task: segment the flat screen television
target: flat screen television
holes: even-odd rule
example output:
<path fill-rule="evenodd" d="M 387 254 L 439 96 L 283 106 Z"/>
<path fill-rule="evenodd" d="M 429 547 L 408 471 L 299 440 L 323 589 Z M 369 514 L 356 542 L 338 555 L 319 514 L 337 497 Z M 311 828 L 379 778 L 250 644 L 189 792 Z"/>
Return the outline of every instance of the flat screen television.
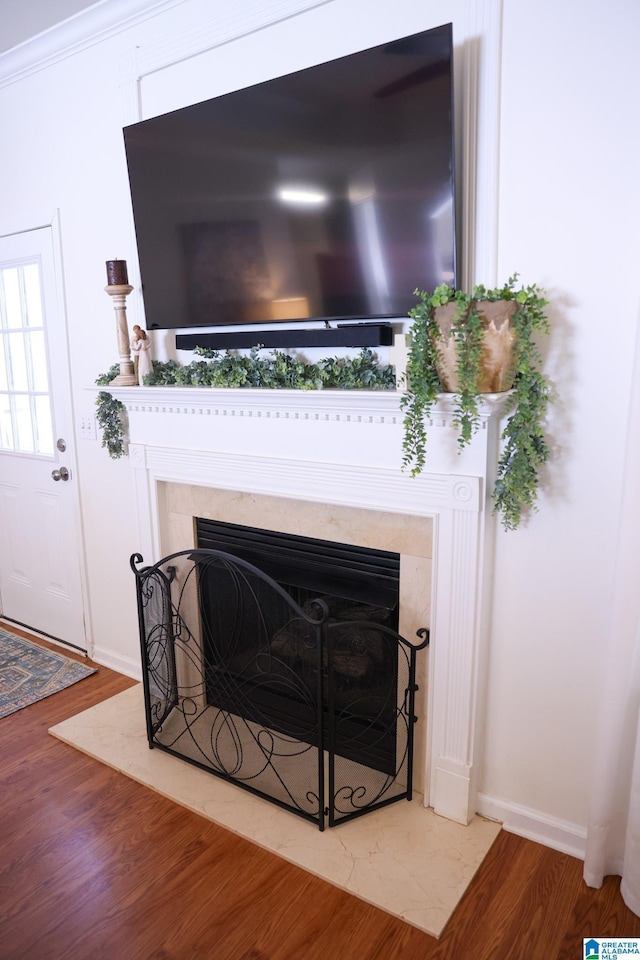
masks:
<path fill-rule="evenodd" d="M 455 283 L 455 237 L 452 66 L 452 28 L 449 24 L 245 88 L 126 127 L 124 133 L 147 325 L 149 329 L 220 327 L 277 322 L 380 320 L 405 316 L 415 302 L 414 289 Z"/>

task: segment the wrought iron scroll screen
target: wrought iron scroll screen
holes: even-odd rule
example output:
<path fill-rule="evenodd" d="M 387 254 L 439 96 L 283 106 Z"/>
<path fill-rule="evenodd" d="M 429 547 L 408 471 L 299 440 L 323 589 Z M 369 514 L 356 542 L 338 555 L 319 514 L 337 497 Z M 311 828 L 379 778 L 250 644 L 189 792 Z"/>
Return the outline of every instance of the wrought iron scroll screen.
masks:
<path fill-rule="evenodd" d="M 419 631 L 420 642 L 414 645 L 386 626 L 363 620 L 336 620 L 322 597 L 299 606 L 279 584 L 247 561 L 219 550 L 199 549 L 174 553 L 148 568 L 139 554 L 132 555 L 131 565 L 136 577 L 148 743 L 190 762 L 317 823 L 321 829 L 412 795 L 413 743 L 416 653 L 428 644 L 428 630 Z"/>

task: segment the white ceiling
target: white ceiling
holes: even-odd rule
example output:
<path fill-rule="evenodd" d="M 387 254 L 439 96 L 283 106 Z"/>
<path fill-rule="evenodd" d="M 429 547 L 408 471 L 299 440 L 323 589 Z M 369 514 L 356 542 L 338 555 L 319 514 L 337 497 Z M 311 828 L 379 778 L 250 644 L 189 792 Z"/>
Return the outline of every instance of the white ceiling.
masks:
<path fill-rule="evenodd" d="M 0 54 L 48 29 L 60 22 L 91 6 L 97 5 L 95 0 L 0 0 Z M 110 0 L 99 0 L 102 4 Z"/>

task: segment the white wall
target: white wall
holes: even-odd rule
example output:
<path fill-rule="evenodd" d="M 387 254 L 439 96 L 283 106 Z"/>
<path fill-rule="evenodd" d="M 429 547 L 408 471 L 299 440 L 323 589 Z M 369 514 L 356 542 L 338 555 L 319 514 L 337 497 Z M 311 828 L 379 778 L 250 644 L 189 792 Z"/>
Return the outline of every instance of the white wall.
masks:
<path fill-rule="evenodd" d="M 598 2 L 504 0 L 497 279 L 519 269 L 525 282 L 540 281 L 549 291 L 554 335 L 547 362 L 559 394 L 549 422 L 557 460 L 548 471 L 539 514 L 522 531 L 497 536 L 484 763 L 481 784 L 486 812 L 522 812 L 533 824 L 567 822 L 578 832 L 584 827 L 595 721 L 594 700 L 602 670 L 602 643 L 611 595 L 610 562 L 618 502 L 632 349 L 638 313 L 640 190 L 634 168 L 640 137 L 632 93 L 639 88 L 640 70 L 633 44 L 639 34 L 640 9 L 634 0 L 611 0 L 605 11 Z M 121 56 L 183 36 L 213 14 L 211 2 L 187 0 L 0 90 L 0 121 L 4 130 L 0 192 L 0 233 L 35 221 L 60 208 L 76 416 L 92 409 L 93 397 L 84 389 L 115 360 L 117 350 L 112 305 L 104 293 L 104 261 L 116 256 L 136 262 L 121 128 L 129 107 L 121 83 Z M 149 115 L 245 82 L 406 34 L 451 18 L 461 34 L 471 37 L 477 10 L 473 0 L 439 0 L 424 7 L 413 0 L 333 0 L 322 7 L 150 77 L 142 85 L 143 106 Z M 77 441 L 91 617 L 91 639 L 102 662 L 126 664 L 137 656 L 137 629 L 129 554 L 137 549 L 133 489 L 128 461 L 111 462 L 96 441 Z M 247 0 L 240 14 L 266 4 Z M 137 291 L 131 299 L 131 315 L 140 310 Z"/>
<path fill-rule="evenodd" d="M 612 563 L 633 352 L 640 295 L 640 184 L 635 157 L 640 146 L 640 117 L 632 102 L 640 81 L 636 44 L 640 29 L 640 6 L 633 0 L 619 0 L 604 7 L 597 0 L 529 3 L 507 0 L 504 5 L 499 240 L 499 276 L 520 270 L 526 282 L 537 281 L 548 290 L 554 333 L 546 366 L 558 393 L 548 423 L 556 459 L 548 470 L 539 513 L 524 530 L 497 538 L 485 769 L 481 787 L 485 793 L 580 825 L 585 824 L 605 632 L 610 602 Z"/>

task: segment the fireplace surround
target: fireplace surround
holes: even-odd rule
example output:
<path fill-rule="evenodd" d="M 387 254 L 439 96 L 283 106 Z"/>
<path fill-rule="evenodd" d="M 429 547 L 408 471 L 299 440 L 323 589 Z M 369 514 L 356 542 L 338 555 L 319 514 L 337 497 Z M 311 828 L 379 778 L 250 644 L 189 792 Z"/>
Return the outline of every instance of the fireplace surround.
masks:
<path fill-rule="evenodd" d="M 481 414 L 482 426 L 468 450 L 458 456 L 450 404 L 443 396 L 428 425 L 429 472 L 413 479 L 401 471 L 402 417 L 398 392 L 335 391 L 313 392 L 183 388 L 115 388 L 112 394 L 124 403 L 129 417 L 130 455 L 139 517 L 138 550 L 151 563 L 170 552 L 195 546 L 194 518 L 201 516 L 252 524 L 257 515 L 269 517 L 268 527 L 399 551 L 401 558 L 400 634 L 413 636 L 418 627 L 429 626 L 431 633 L 427 672 L 417 679 L 422 691 L 415 712 L 426 719 L 416 743 L 416 789 L 439 815 L 467 824 L 475 812 L 478 771 L 482 744 L 483 680 L 494 521 L 486 501 L 496 463 L 499 418 L 507 398 L 504 394 L 486 397 Z"/>

